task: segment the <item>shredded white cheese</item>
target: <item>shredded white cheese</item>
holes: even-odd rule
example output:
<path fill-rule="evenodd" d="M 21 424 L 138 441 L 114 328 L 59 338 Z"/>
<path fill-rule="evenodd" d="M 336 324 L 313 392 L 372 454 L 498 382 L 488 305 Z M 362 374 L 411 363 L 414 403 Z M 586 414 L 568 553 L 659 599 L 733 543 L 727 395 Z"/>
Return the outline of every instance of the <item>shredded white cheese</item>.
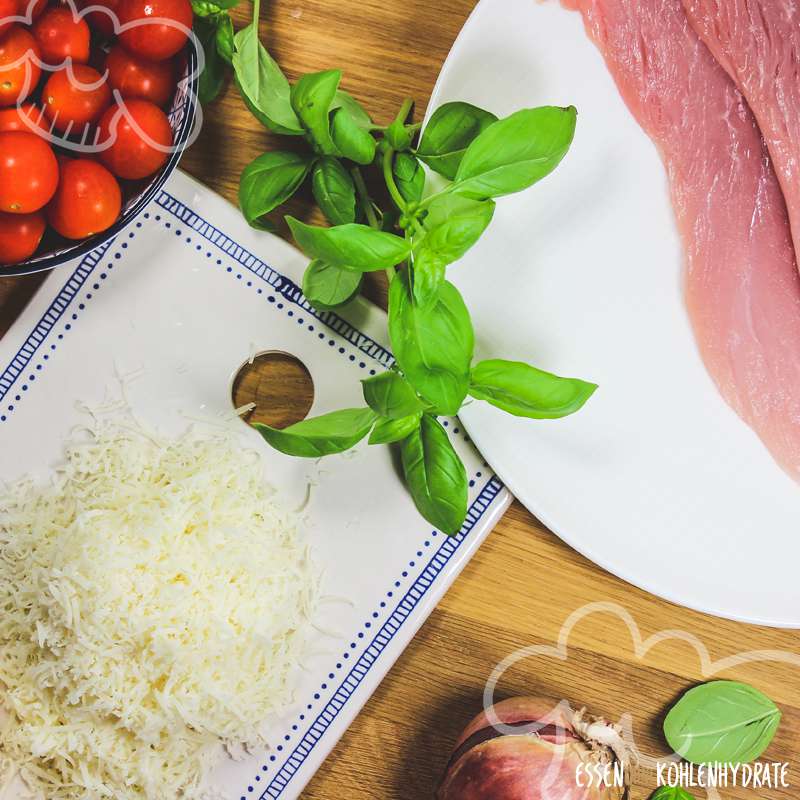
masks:
<path fill-rule="evenodd" d="M 0 737 L 0 758 L 9 759 L 32 789 L 49 800 L 97 798 L 164 800 L 196 797 L 222 743 L 249 747 L 264 744 L 258 730 L 265 719 L 290 701 L 292 673 L 300 662 L 316 587 L 308 555 L 291 517 L 277 509 L 265 484 L 259 455 L 239 449 L 231 436 L 193 433 L 172 441 L 130 426 L 107 423 L 86 437 L 76 438 L 67 446 L 66 461 L 49 487 L 23 480 L 0 496 L 0 692 L 8 713 Z"/>

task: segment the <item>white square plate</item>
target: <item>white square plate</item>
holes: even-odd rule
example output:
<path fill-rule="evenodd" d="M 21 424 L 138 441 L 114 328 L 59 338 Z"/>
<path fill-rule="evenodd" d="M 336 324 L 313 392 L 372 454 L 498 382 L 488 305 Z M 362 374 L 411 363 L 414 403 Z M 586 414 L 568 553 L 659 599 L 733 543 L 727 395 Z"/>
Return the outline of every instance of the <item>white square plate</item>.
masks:
<path fill-rule="evenodd" d="M 107 247 L 53 273 L 0 345 L 0 481 L 31 473 L 43 479 L 59 460 L 69 431 L 83 420 L 79 402 L 97 403 L 120 386 L 116 376 L 138 370 L 142 374 L 125 389 L 131 409 L 144 423 L 175 434 L 197 417 L 212 419 L 232 413 L 231 388 L 235 373 L 253 351 L 278 350 L 296 355 L 308 368 L 316 386 L 312 415 L 342 407 L 363 405 L 359 380 L 392 364 L 383 312 L 359 298 L 339 314 L 315 311 L 297 288 L 307 259 L 279 238 L 251 230 L 234 207 L 186 176 L 177 172 L 145 212 Z M 510 496 L 459 428 L 457 419 L 445 422 L 470 476 L 470 511 L 461 532 L 451 539 L 430 528 L 417 512 L 402 485 L 389 448 L 360 446 L 354 456 L 334 456 L 318 463 L 287 457 L 268 448 L 255 431 L 241 423 L 244 444 L 263 450 L 272 481 L 290 509 L 302 502 L 310 479 L 315 483 L 307 509 L 308 531 L 315 562 L 323 571 L 322 593 L 350 601 L 322 604 L 315 625 L 335 635 L 313 634 L 309 649 L 314 654 L 298 673 L 296 702 L 269 725 L 270 748 L 238 762 L 226 761 L 212 778 L 230 800 L 296 797 L 509 503 Z"/>

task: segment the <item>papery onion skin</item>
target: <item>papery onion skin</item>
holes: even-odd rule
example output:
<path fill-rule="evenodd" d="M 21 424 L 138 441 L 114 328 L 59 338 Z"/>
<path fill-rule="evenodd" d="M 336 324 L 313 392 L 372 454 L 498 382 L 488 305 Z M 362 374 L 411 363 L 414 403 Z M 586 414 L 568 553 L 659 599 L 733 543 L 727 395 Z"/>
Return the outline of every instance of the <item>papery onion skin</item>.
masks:
<path fill-rule="evenodd" d="M 625 786 L 606 785 L 595 778 L 593 786 L 579 784 L 579 767 L 609 764 L 611 771 L 618 758 L 608 746 L 585 741 L 576 728 L 580 726 L 581 714 L 577 714 L 566 704 L 544 698 L 523 697 L 509 699 L 493 706 L 494 715 L 505 725 L 520 726 L 520 733 L 503 734 L 493 729 L 486 711 L 481 712 L 467 726 L 457 742 L 446 773 L 437 793 L 437 800 L 621 800 L 627 795 Z M 538 732 L 524 732 L 532 727 L 523 723 L 536 723 Z M 589 774 L 585 773 L 580 777 L 584 784 L 589 784 Z"/>

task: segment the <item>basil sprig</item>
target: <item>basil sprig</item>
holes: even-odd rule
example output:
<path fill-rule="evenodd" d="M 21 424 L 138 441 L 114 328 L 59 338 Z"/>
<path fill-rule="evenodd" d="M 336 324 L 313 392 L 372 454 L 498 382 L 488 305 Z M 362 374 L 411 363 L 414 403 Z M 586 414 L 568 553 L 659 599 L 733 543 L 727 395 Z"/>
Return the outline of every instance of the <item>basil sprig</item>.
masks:
<path fill-rule="evenodd" d="M 696 686 L 685 693 L 667 715 L 664 721 L 664 733 L 668 743 L 678 755 L 690 762 L 701 764 L 740 764 L 752 762 L 761 756 L 773 739 L 781 719 L 781 711 L 766 695 L 749 685 L 733 681 L 718 680 Z"/>
<path fill-rule="evenodd" d="M 437 415 L 456 415 L 468 394 L 517 416 L 552 420 L 578 411 L 595 391 L 595 384 L 555 375 L 521 362 L 493 359 L 473 363 L 474 331 L 468 310 L 457 288 L 447 280 L 447 270 L 477 243 L 497 212 L 494 199 L 527 188 L 553 171 L 569 150 L 576 124 L 576 109 L 550 106 L 522 110 L 503 118 L 464 102 L 447 103 L 434 111 L 426 127 L 412 121 L 413 101 L 405 100 L 394 117 L 383 125 L 374 123 L 365 108 L 342 87 L 343 74 L 337 68 L 304 75 L 291 84 L 258 38 L 259 4 L 255 0 L 251 24 L 234 35 L 222 3 L 194 0 L 196 14 L 213 21 L 204 41 L 214 38 L 219 63 L 232 60 L 235 81 L 246 105 L 269 130 L 305 140 L 305 149 L 273 150 L 254 159 L 241 174 L 239 201 L 246 219 L 254 228 L 271 229 L 270 215 L 306 184 L 329 225 L 319 226 L 285 216 L 295 242 L 310 260 L 303 279 L 303 294 L 315 308 L 328 312 L 354 299 L 365 272 L 385 271 L 389 285 L 388 330 L 396 364 L 389 370 L 362 381 L 365 407 L 332 412 L 280 430 L 261 425 L 256 426 L 269 445 L 291 455 L 313 457 L 342 452 L 367 439 L 370 445 L 397 444 L 400 449 L 404 478 L 417 509 L 428 521 L 450 535 L 460 530 L 467 511 L 468 481 L 464 467 Z M 426 186 L 426 168 L 447 180 L 435 191 Z M 219 79 L 212 60 L 207 82 L 211 93 Z"/>
<path fill-rule="evenodd" d="M 195 17 L 193 28 L 204 54 L 204 66 L 198 80 L 198 100 L 204 105 L 213 101 L 219 93 L 225 80 L 225 66 L 231 64 L 234 47 L 234 32 L 229 10 L 238 5 L 240 0 L 193 0 L 192 9 Z"/>

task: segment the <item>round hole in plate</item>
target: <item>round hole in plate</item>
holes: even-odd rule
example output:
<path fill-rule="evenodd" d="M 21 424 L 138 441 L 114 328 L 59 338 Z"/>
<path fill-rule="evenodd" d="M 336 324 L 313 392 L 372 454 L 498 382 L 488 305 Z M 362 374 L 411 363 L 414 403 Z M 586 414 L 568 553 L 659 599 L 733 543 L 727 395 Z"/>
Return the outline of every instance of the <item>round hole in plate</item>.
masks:
<path fill-rule="evenodd" d="M 304 419 L 311 408 L 314 397 L 314 386 L 309 370 L 296 356 L 280 351 L 268 351 L 257 354 L 252 363 L 245 362 L 234 377 L 232 389 L 232 402 L 236 409 L 254 402 L 255 408 L 241 417 L 249 424 L 258 422 L 277 428 L 284 428 Z"/>

